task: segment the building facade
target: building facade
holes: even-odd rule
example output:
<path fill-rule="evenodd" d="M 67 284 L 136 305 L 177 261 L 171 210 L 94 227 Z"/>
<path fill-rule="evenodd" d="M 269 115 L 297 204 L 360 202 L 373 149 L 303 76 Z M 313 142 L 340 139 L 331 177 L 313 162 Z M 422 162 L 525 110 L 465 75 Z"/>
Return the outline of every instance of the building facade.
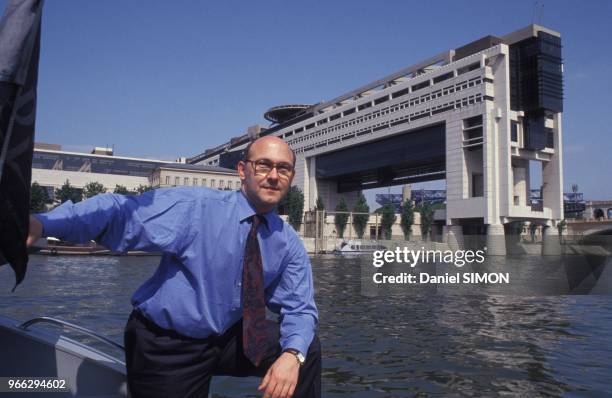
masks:
<path fill-rule="evenodd" d="M 535 220 L 551 227 L 564 218 L 562 183 L 562 122 L 563 100 L 561 38 L 559 33 L 537 25 L 530 26 L 501 37 L 488 36 L 458 48 L 447 51 L 328 101 L 304 108 L 288 116 L 289 108 L 283 110 L 283 118 L 274 118 L 276 124 L 260 131 L 258 135 L 275 135 L 284 139 L 297 154 L 295 184 L 305 193 L 305 209 L 313 208 L 318 197 L 322 198 L 327 209 L 334 209 L 341 196 L 352 206 L 362 189 L 446 179 L 446 198 L 445 233 L 459 238 L 467 227 L 479 223 L 490 237 L 504 236 L 504 224 L 524 220 Z M 247 134 L 192 158 L 187 162 L 229 167 L 234 159 L 238 159 L 252 135 Z M 534 207 L 529 199 L 532 188 L 542 191 L 542 204 Z M 531 180 L 535 172 L 540 185 Z M 500 242 L 499 253 L 506 250 Z M 557 228 L 547 228 L 552 234 Z"/>
<path fill-rule="evenodd" d="M 32 183 L 36 182 L 45 189 L 50 202 L 55 201 L 55 191 L 68 181 L 75 189 L 83 189 L 88 183 L 97 182 L 101 184 L 111 193 L 118 184 L 133 192 L 141 186 L 163 187 L 178 186 L 203 186 L 220 189 L 239 189 L 240 183 L 237 172 L 229 169 L 211 166 L 196 166 L 167 161 L 128 157 L 114 156 L 111 148 L 95 148 L 89 153 L 62 151 L 60 145 L 42 144 L 37 143 L 34 150 L 32 166 Z"/>
<path fill-rule="evenodd" d="M 230 169 L 213 166 L 182 164 L 167 164 L 157 167 L 149 177 L 150 185 L 154 187 L 189 186 L 200 186 L 218 189 L 224 189 L 235 190 L 239 189 L 241 183 L 237 171 Z"/>

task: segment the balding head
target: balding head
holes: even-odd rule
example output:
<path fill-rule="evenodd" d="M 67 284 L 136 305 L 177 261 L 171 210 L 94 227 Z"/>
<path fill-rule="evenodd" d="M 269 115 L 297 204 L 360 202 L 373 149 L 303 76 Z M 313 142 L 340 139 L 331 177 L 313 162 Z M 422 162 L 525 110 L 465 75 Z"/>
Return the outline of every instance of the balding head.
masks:
<path fill-rule="evenodd" d="M 249 143 L 245 149 L 243 160 L 249 160 L 252 153 L 252 148 L 257 145 L 257 146 L 264 145 L 268 144 L 277 145 L 281 148 L 285 148 L 291 152 L 292 157 L 293 161 L 293 165 L 295 166 L 296 159 L 296 155 L 286 142 L 280 138 L 275 136 L 265 136 L 257 139 Z"/>

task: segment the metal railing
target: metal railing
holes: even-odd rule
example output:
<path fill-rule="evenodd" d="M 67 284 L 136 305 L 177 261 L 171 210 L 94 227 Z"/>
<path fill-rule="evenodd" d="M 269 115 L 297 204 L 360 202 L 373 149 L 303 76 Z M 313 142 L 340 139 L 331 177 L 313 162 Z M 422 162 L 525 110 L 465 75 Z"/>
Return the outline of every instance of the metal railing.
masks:
<path fill-rule="evenodd" d="M 89 329 L 61 320 L 49 317 L 37 317 L 29 320 L 19 325 L 19 329 L 25 331 L 32 325 L 39 323 L 49 323 L 55 325 L 64 327 L 80 332 L 96 339 L 115 348 L 125 351 L 124 346 L 112 340 Z"/>

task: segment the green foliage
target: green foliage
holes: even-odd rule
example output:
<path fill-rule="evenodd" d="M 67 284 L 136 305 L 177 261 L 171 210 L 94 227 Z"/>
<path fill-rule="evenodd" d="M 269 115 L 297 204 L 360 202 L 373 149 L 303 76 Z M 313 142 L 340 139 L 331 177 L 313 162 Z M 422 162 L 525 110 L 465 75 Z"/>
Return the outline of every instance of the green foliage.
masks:
<path fill-rule="evenodd" d="M 564 239 L 563 238 L 563 234 L 567 227 L 567 223 L 565 219 L 562 219 L 557 225 L 558 232 L 560 243 L 563 243 Z"/>
<path fill-rule="evenodd" d="M 82 201 L 82 194 L 81 190 L 70 185 L 69 180 L 66 181 L 61 188 L 56 189 L 55 193 L 56 199 L 63 203 L 69 200 L 75 203 Z"/>
<path fill-rule="evenodd" d="M 343 213 L 336 213 L 334 217 L 334 222 L 338 236 L 339 238 L 343 238 L 344 234 L 347 224 L 349 216 L 348 213 L 348 207 L 343 197 L 342 196 L 339 202 L 335 209 L 338 212 L 345 212 Z"/>
<path fill-rule="evenodd" d="M 434 210 L 431 204 L 426 202 L 422 202 L 418 207 L 418 211 L 420 212 L 421 220 L 421 230 L 422 236 L 424 240 L 428 240 L 433 222 Z"/>
<path fill-rule="evenodd" d="M 34 182 L 31 187 L 30 196 L 30 209 L 32 212 L 39 213 L 45 211 L 45 204 L 48 200 L 47 194 L 46 190 L 42 187 L 36 182 Z"/>
<path fill-rule="evenodd" d="M 431 205 L 431 207 L 433 211 L 441 209 L 446 209 L 446 204 L 444 203 L 435 203 Z"/>
<path fill-rule="evenodd" d="M 558 231 L 560 236 L 561 235 L 562 235 L 567 226 L 567 223 L 565 219 L 563 220 L 561 220 L 557 225 Z"/>
<path fill-rule="evenodd" d="M 383 236 L 388 240 L 392 240 L 392 227 L 395 222 L 397 218 L 395 212 L 395 206 L 391 204 L 387 203 L 382 207 L 381 212 L 382 217 L 381 218 L 381 225 Z"/>
<path fill-rule="evenodd" d="M 318 197 L 316 201 L 316 203 L 315 210 L 321 211 L 326 209 L 325 208 L 323 201 L 321 197 Z"/>
<path fill-rule="evenodd" d="M 288 221 L 291 226 L 298 232 L 302 222 L 303 211 L 304 205 L 304 196 L 301 190 L 296 186 L 292 186 L 289 191 L 286 198 L 286 205 L 288 216 Z"/>
<path fill-rule="evenodd" d="M 140 184 L 136 189 L 136 191 L 138 194 L 142 194 L 143 193 L 154 189 L 152 186 L 148 185 L 144 185 Z"/>
<path fill-rule="evenodd" d="M 101 183 L 97 182 L 91 182 L 87 184 L 86 184 L 84 188 L 83 189 L 83 196 L 86 198 L 90 198 L 99 194 L 105 193 L 106 189 Z"/>
<path fill-rule="evenodd" d="M 401 217 L 400 222 L 401 226 L 404 236 L 405 240 L 410 240 L 411 232 L 412 232 L 411 228 L 414 223 L 414 208 L 413 204 L 411 200 L 406 200 L 401 208 Z"/>
<path fill-rule="evenodd" d="M 129 191 L 125 186 L 117 184 L 114 189 L 113 193 L 117 194 L 128 195 L 135 193 L 133 191 Z"/>
<path fill-rule="evenodd" d="M 362 239 L 369 219 L 369 211 L 370 211 L 365 195 L 361 194 L 357 202 L 353 211 L 356 213 L 368 213 L 368 214 L 353 214 L 353 224 L 358 238 Z"/>

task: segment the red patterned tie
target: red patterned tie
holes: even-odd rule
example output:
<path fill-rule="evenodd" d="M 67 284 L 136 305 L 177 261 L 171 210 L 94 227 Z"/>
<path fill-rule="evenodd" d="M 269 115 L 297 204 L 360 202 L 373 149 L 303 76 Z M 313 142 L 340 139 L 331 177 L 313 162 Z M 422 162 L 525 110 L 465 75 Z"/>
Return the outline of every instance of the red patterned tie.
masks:
<path fill-rule="evenodd" d="M 252 224 L 246 243 L 242 282 L 243 330 L 243 347 L 245 356 L 256 366 L 258 366 L 266 353 L 267 343 L 266 323 L 264 289 L 263 272 L 262 261 L 259 244 L 257 238 L 257 228 L 263 218 L 258 215 L 254 215 L 251 220 Z"/>

